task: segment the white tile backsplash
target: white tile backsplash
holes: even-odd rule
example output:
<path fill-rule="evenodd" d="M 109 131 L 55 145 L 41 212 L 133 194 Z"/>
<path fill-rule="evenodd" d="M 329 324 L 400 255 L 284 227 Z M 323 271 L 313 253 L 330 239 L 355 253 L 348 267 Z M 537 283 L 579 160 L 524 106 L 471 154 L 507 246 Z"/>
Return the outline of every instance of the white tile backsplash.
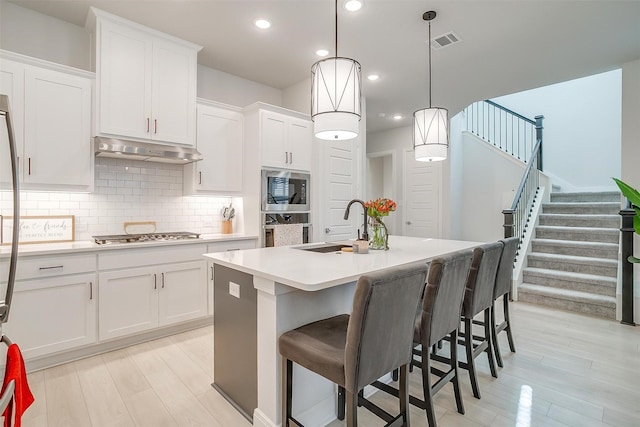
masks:
<path fill-rule="evenodd" d="M 154 163 L 130 160 L 95 157 L 95 186 L 94 193 L 65 193 L 21 191 L 21 215 L 36 216 L 61 215 L 75 215 L 76 229 L 76 240 L 90 240 L 92 235 L 115 234 L 124 234 L 123 223 L 133 221 L 156 221 L 158 231 L 188 231 L 200 233 L 220 233 L 222 208 L 230 203 L 231 197 L 189 196 L 182 196 L 183 181 L 183 166 L 163 163 Z M 11 212 L 11 194 L 3 190 L 0 194 L 0 212 Z"/>

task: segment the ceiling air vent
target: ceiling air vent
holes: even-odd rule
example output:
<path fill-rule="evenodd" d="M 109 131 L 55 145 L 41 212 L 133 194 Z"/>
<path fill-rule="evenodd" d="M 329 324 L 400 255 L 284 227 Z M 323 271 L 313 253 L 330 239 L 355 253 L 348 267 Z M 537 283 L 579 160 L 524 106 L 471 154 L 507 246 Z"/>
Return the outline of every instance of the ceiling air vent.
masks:
<path fill-rule="evenodd" d="M 456 34 L 452 32 L 448 32 L 448 33 L 432 38 L 431 42 L 431 46 L 435 49 L 440 49 L 447 46 L 460 42 L 460 38 Z"/>

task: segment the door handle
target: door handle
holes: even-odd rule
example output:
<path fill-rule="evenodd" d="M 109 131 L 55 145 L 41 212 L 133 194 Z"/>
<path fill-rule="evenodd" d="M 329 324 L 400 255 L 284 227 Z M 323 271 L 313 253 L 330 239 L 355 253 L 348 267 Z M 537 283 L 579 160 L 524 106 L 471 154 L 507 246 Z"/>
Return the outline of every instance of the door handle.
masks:
<path fill-rule="evenodd" d="M 329 234 L 331 230 L 330 228 L 325 228 L 325 234 Z"/>
<path fill-rule="evenodd" d="M 413 223 L 410 221 L 406 221 L 406 225 L 410 225 Z"/>

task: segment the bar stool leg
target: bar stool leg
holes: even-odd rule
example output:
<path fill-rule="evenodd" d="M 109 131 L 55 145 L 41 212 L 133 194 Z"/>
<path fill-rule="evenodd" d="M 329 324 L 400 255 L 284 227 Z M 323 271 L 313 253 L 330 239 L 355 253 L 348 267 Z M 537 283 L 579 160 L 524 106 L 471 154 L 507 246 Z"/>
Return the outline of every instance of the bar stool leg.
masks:
<path fill-rule="evenodd" d="M 345 390 L 342 386 L 338 386 L 338 412 L 337 416 L 338 420 L 339 420 L 343 421 L 345 417 Z"/>
<path fill-rule="evenodd" d="M 509 294 L 505 294 L 503 298 L 504 302 L 504 315 L 507 326 L 506 327 L 507 334 L 509 345 L 511 352 L 516 352 L 511 327 L 510 315 L 509 310 L 509 299 L 507 295 L 510 297 L 510 292 Z"/>
<path fill-rule="evenodd" d="M 501 368 L 503 368 L 503 363 L 500 351 L 497 334 L 497 327 L 495 313 L 495 301 L 491 308 L 491 328 L 493 348 L 497 364 Z"/>
<path fill-rule="evenodd" d="M 408 398 L 409 394 L 408 387 L 408 382 L 407 365 L 402 365 L 400 368 L 399 399 L 400 413 L 402 414 L 404 423 L 402 427 L 410 427 L 410 419 L 408 403 Z"/>
<path fill-rule="evenodd" d="M 473 352 L 474 354 L 473 342 L 472 319 L 464 318 L 465 329 L 465 345 L 467 360 L 467 369 L 469 373 L 473 394 L 475 398 L 480 399 L 481 397 L 477 380 L 475 369 L 474 359 Z"/>
<path fill-rule="evenodd" d="M 358 398 L 358 394 L 356 394 L 346 391 L 346 417 L 347 421 L 346 423 L 347 427 L 357 427 L 357 410 L 358 406 L 357 404 Z"/>
<path fill-rule="evenodd" d="M 458 358 L 457 355 L 457 345 L 458 333 L 455 329 L 450 335 L 452 344 L 450 350 L 450 365 L 454 372 L 454 376 L 452 379 L 457 409 L 458 413 L 464 415 L 465 412 L 460 389 L 459 382 Z"/>
<path fill-rule="evenodd" d="M 282 382 L 283 386 L 282 407 L 282 427 L 289 427 L 289 421 L 292 415 L 292 402 L 293 362 L 283 357 L 282 360 Z"/>
<path fill-rule="evenodd" d="M 491 320 L 490 312 L 491 308 L 487 308 L 484 312 L 484 331 L 485 339 L 487 343 L 487 347 L 485 350 L 488 358 L 491 374 L 494 378 L 498 377 L 493 355 L 492 332 L 492 328 L 490 324 L 490 318 Z"/>
<path fill-rule="evenodd" d="M 423 345 L 421 357 L 422 359 L 421 365 L 422 379 L 424 400 L 426 408 L 425 409 L 429 427 L 437 426 L 435 415 L 435 410 L 434 410 L 430 377 L 430 362 L 429 347 Z"/>

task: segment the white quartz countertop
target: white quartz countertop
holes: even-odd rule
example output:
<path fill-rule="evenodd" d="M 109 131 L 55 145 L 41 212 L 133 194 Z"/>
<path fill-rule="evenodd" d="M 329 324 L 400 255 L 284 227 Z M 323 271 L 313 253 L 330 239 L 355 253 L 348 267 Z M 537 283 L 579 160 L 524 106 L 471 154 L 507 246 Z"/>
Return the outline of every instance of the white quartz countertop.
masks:
<path fill-rule="evenodd" d="M 26 256 L 47 255 L 52 255 L 66 253 L 73 253 L 93 251 L 118 250 L 123 249 L 143 248 L 195 244 L 202 244 L 228 241 L 252 239 L 257 239 L 257 235 L 235 234 L 201 234 L 199 239 L 193 239 L 162 241 L 152 241 L 110 244 L 100 245 L 88 240 L 58 243 L 27 244 L 19 246 L 18 254 Z M 10 245 L 0 246 L 0 258 L 9 256 L 11 249 Z"/>
<path fill-rule="evenodd" d="M 315 291 L 354 281 L 364 274 L 418 262 L 425 262 L 439 256 L 474 247 L 482 243 L 464 241 L 396 236 L 389 236 L 389 251 L 371 250 L 366 254 L 358 254 L 350 252 L 337 252 L 321 253 L 302 250 L 298 248 L 319 246 L 324 245 L 316 243 L 301 245 L 243 250 L 238 251 L 206 254 L 214 263 L 253 275 L 265 278 L 288 286 L 307 291 Z"/>

